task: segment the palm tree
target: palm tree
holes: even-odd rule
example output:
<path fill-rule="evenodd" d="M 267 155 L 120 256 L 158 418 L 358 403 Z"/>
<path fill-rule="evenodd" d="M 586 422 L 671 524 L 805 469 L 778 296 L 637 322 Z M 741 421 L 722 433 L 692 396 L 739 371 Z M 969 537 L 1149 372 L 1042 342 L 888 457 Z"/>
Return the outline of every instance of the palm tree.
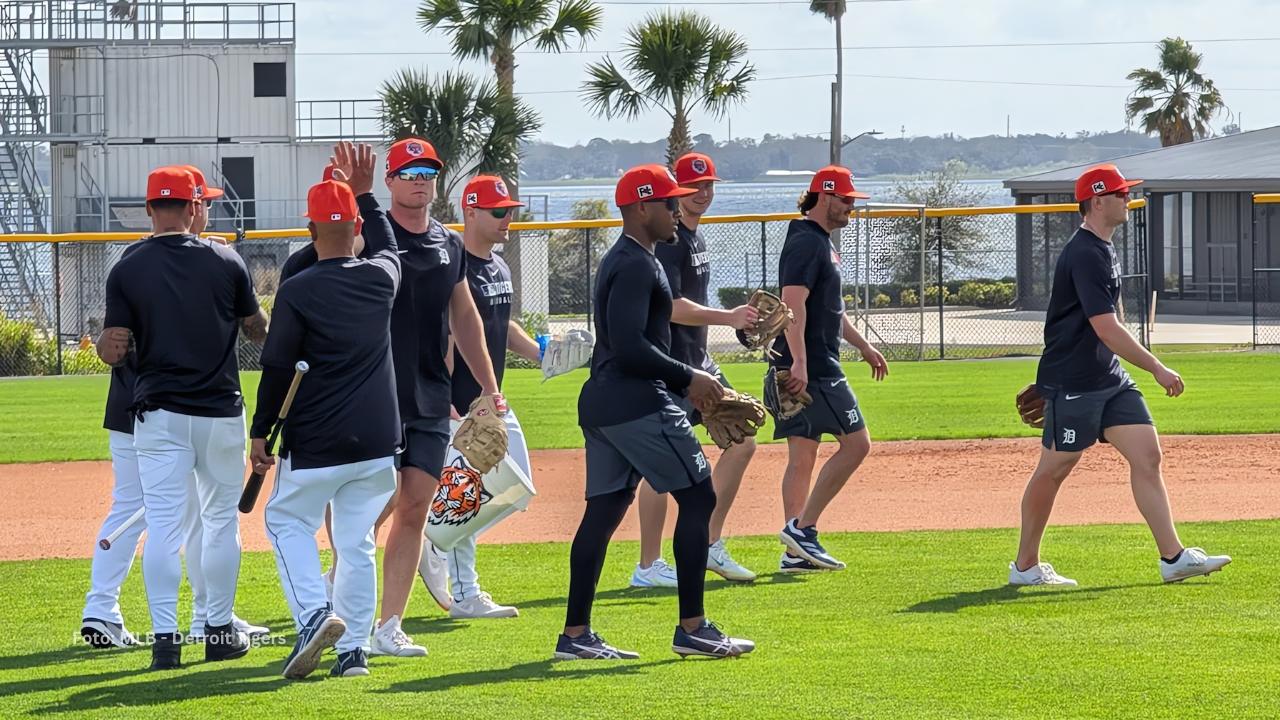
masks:
<path fill-rule="evenodd" d="M 744 40 L 733 31 L 719 27 L 704 16 L 688 10 L 676 12 L 667 10 L 655 13 L 629 29 L 624 46 L 626 76 L 609 57 L 587 66 L 588 79 L 583 85 L 583 99 L 598 117 L 634 119 L 646 110 L 657 108 L 671 116 L 672 126 L 668 138 L 667 160 L 670 164 L 693 147 L 690 129 L 690 114 L 700 108 L 719 119 L 733 105 L 746 99 L 748 85 L 755 77 L 755 68 L 744 60 L 749 50 Z"/>
<path fill-rule="evenodd" d="M 847 9 L 847 0 L 810 0 L 809 6 L 812 13 L 821 15 L 834 22 L 836 33 L 836 79 L 833 97 L 830 160 L 831 164 L 839 164 L 843 139 L 842 131 L 843 57 L 842 19 Z"/>
<path fill-rule="evenodd" d="M 382 106 L 381 122 L 383 133 L 393 141 L 410 136 L 427 137 L 446 163 L 437 180 L 437 197 L 431 209 L 432 216 L 443 222 L 456 222 L 456 215 L 449 199 L 458 185 L 475 173 L 486 172 L 512 177 L 518 162 L 520 143 L 531 139 L 542 126 L 537 114 L 522 100 L 502 97 L 491 80 L 481 81 L 466 73 L 451 70 L 433 79 L 425 72 L 406 68 L 385 82 L 380 91 Z"/>
<path fill-rule="evenodd" d="M 1216 115 L 1226 109 L 1221 94 L 1212 81 L 1200 74 L 1201 54 L 1193 51 L 1191 44 L 1179 37 L 1163 39 L 1159 44 L 1159 64 L 1157 69 L 1138 68 L 1128 74 L 1127 79 L 1136 81 L 1137 86 L 1126 102 L 1126 118 L 1130 121 L 1140 117 L 1141 130 L 1148 134 L 1159 134 L 1162 146 L 1182 144 L 1210 135 L 1209 121 Z"/>

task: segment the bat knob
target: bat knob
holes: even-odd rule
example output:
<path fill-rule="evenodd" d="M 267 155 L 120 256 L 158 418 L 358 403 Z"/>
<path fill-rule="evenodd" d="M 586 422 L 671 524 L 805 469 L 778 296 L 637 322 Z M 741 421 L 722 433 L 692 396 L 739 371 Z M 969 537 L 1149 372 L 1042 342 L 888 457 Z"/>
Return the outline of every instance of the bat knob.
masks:
<path fill-rule="evenodd" d="M 300 373 L 305 373 L 309 371 L 309 365 L 306 361 L 300 360 L 295 364 L 295 370 Z"/>
<path fill-rule="evenodd" d="M 111 546 L 110 542 L 104 538 L 104 539 L 100 540 L 98 544 L 101 549 L 105 550 L 109 550 Z"/>

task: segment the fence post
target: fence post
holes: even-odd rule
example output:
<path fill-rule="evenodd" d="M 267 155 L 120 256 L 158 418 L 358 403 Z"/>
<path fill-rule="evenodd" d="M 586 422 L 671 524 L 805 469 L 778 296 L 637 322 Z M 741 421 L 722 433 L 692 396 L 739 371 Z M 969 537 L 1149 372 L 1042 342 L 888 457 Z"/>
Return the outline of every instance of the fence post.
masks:
<path fill-rule="evenodd" d="M 1257 252 L 1259 237 L 1258 233 L 1259 225 L 1258 219 L 1259 207 L 1255 201 L 1251 208 L 1251 235 L 1252 239 L 1251 252 L 1251 270 L 1252 328 L 1253 350 L 1258 350 L 1258 305 L 1259 281 L 1260 275 L 1258 271 Z"/>
<path fill-rule="evenodd" d="M 584 229 L 586 264 L 586 285 L 585 289 L 586 297 L 586 315 L 588 328 L 592 327 L 592 306 L 593 302 L 592 281 L 592 271 L 591 267 L 592 261 L 592 228 L 589 227 Z"/>
<path fill-rule="evenodd" d="M 926 225 L 927 221 L 925 208 L 921 207 L 918 211 L 919 215 L 919 249 L 920 253 L 919 264 L 920 271 L 919 284 L 919 301 L 920 305 L 919 313 L 918 348 L 918 361 L 923 361 L 925 341 L 924 336 L 925 327 L 924 306 L 924 296 L 926 272 L 925 267 L 927 255 L 927 229 Z"/>
<path fill-rule="evenodd" d="M 944 323 L 945 313 L 944 292 L 945 286 L 943 270 L 944 266 L 943 259 L 943 247 L 944 237 L 942 228 L 943 224 L 943 217 L 937 217 L 934 232 L 938 249 L 937 256 L 937 263 L 938 273 L 937 286 L 939 329 L 939 360 L 945 360 L 945 342 Z M 923 288 L 921 289 L 921 299 L 923 304 Z"/>
<path fill-rule="evenodd" d="M 63 354 L 61 304 L 60 247 L 60 243 L 53 243 L 54 288 L 55 296 L 54 300 L 55 316 L 55 337 L 57 357 L 57 375 L 63 375 Z"/>
<path fill-rule="evenodd" d="M 760 261 L 761 265 L 761 287 L 767 287 L 767 239 L 766 222 L 761 221 L 760 247 L 761 257 Z M 781 286 L 778 289 L 779 297 L 781 294 Z M 750 284 L 748 278 L 748 285 Z"/>

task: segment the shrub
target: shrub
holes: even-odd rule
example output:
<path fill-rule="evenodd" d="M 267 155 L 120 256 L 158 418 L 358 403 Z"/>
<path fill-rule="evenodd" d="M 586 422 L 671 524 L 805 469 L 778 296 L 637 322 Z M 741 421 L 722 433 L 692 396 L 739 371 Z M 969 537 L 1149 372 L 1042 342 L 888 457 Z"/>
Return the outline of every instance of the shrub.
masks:
<path fill-rule="evenodd" d="M 938 285 L 927 285 L 924 290 L 924 303 L 929 306 L 937 306 L 939 302 L 939 291 L 940 289 Z M 951 298 L 951 294 L 946 286 L 942 286 L 941 289 L 943 304 L 947 304 Z"/>
<path fill-rule="evenodd" d="M 1015 293 L 1015 287 L 1014 283 L 994 282 L 966 282 L 961 286 L 956 294 L 956 301 L 960 304 L 981 307 L 1007 307 L 1013 304 Z"/>
<path fill-rule="evenodd" d="M 103 363 L 97 355 L 96 351 L 92 346 L 88 348 L 64 348 L 62 367 L 63 374 L 74 375 L 104 374 L 110 372 L 110 367 Z"/>
<path fill-rule="evenodd" d="M 540 334 L 550 334 L 547 314 L 538 312 L 522 311 L 517 321 L 520 326 L 534 339 Z M 510 368 L 537 369 L 541 366 L 507 350 L 506 357 L 506 366 Z"/>
<path fill-rule="evenodd" d="M 40 375 L 50 373 L 50 354 L 46 342 L 41 341 L 38 337 L 33 323 L 8 319 L 0 312 L 0 375 L 15 376 Z"/>
<path fill-rule="evenodd" d="M 872 300 L 872 306 L 875 308 L 886 308 L 890 306 L 892 301 L 889 295 L 882 293 L 877 293 Z"/>
<path fill-rule="evenodd" d="M 918 306 L 920 301 L 919 294 L 913 289 L 909 288 L 902 290 L 899 296 L 899 302 L 902 307 L 909 307 Z"/>

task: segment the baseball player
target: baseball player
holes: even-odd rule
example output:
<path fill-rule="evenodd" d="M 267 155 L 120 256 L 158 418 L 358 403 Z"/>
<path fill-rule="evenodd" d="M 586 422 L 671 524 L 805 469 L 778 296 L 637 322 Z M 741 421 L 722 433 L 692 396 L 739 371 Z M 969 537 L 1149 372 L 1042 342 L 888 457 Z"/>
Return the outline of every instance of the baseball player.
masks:
<path fill-rule="evenodd" d="M 371 645 L 371 653 L 401 656 L 423 656 L 427 652 L 400 628 L 416 570 L 420 568 L 433 598 L 448 610 L 447 565 L 430 547 L 424 556 L 424 530 L 429 505 L 437 487 L 450 435 L 451 389 L 446 358 L 449 334 L 479 382 L 482 395 L 492 396 L 498 406 L 504 406 L 486 348 L 483 324 L 466 281 L 464 245 L 461 237 L 427 215 L 435 192 L 435 177 L 443 165 L 428 141 L 411 138 L 392 144 L 388 154 L 385 181 L 392 199 L 388 214 L 397 242 L 402 276 L 391 318 L 392 350 L 400 417 L 404 426 L 397 491 L 390 502 L 391 525 L 383 561 L 383 593 L 380 618 Z"/>
<path fill-rule="evenodd" d="M 152 648 L 152 669 L 173 669 L 182 665 L 176 613 L 184 516 L 192 487 L 187 480 L 194 469 L 203 525 L 201 564 L 206 587 L 205 660 L 235 659 L 249 652 L 248 638 L 231 623 L 240 558 L 237 504 L 245 465 L 244 411 L 235 353 L 239 330 L 256 343 L 264 340 L 268 323 L 254 296 L 251 278 L 240 256 L 225 246 L 190 235 L 201 191 L 189 170 L 163 167 L 149 174 L 146 200 L 154 234 L 113 267 L 107 278 L 105 326 L 97 352 L 112 367 L 124 361 L 131 337 L 136 342 L 137 368 L 131 411 L 135 418 L 134 439 L 149 538 L 143 553 L 144 577 L 156 641 Z"/>
<path fill-rule="evenodd" d="M 705 241 L 698 231 L 699 222 L 714 200 L 714 186 L 718 179 L 712 158 L 700 153 L 689 153 L 677 159 L 674 175 L 681 186 L 695 190 L 694 194 L 679 198 L 680 216 L 676 242 L 672 244 L 659 243 L 654 252 L 664 268 L 673 296 L 671 336 L 671 357 L 712 374 L 726 387 L 731 386 L 707 351 L 707 325 L 725 325 L 741 330 L 756 322 L 755 309 L 745 305 L 729 310 L 707 308 L 710 265 Z M 735 561 L 725 547 L 722 535 L 725 520 L 755 449 L 754 437 L 726 449 L 715 464 L 712 476 L 717 502 L 710 524 L 710 544 L 706 567 L 729 581 L 752 582 L 757 575 Z M 659 556 L 668 500 L 645 483 L 637 489 L 641 535 L 641 558 L 631 578 L 631 587 L 677 586 L 676 572 Z M 675 398 L 694 425 L 701 421 L 700 413 L 681 395 Z"/>
<path fill-rule="evenodd" d="M 101 648 L 131 646 L 136 641 L 125 627 L 118 602 L 121 587 L 131 568 L 139 538 L 146 527 L 145 520 L 139 520 L 128 527 L 107 550 L 96 545 L 91 565 L 90 587 L 82 616 L 81 635 L 90 646 Z M 108 430 L 114 482 L 111 507 L 99 535 L 106 536 L 129 520 L 143 505 L 136 453 L 133 446 L 133 419 L 127 408 L 132 404 L 133 386 L 136 373 L 136 352 L 129 350 L 122 364 L 112 369 L 104 418 L 104 428 Z M 193 591 L 193 609 L 191 629 L 187 639 L 202 640 L 204 635 L 205 609 L 205 586 L 201 573 L 202 526 L 199 519 L 199 502 L 193 489 L 189 499 L 185 524 L 187 530 L 184 546 L 188 579 Z M 207 226 L 209 203 L 223 194 L 221 189 L 207 186 L 203 173 L 193 166 L 181 166 L 192 174 L 203 201 L 194 204 L 196 212 L 190 233 L 199 236 Z M 248 623 L 232 613 L 232 622 L 236 629 L 252 637 L 267 635 L 268 628 Z M 138 244 L 127 247 L 124 254 L 131 253 Z M 193 473 L 188 482 L 196 482 Z"/>
<path fill-rule="evenodd" d="M 1113 233 L 1127 222 L 1130 189 L 1143 181 L 1125 179 L 1114 165 L 1104 164 L 1087 169 L 1076 181 L 1075 194 L 1084 221 L 1057 258 L 1044 330 L 1045 348 L 1038 366 L 1036 386 L 1045 400 L 1042 446 L 1039 462 L 1027 484 L 1021 504 L 1022 523 L 1018 555 L 1008 570 L 1010 585 L 1076 585 L 1076 581 L 1059 575 L 1049 563 L 1040 562 L 1039 548 L 1058 490 L 1087 448 L 1099 440 L 1112 444 L 1128 462 L 1133 496 L 1154 537 L 1160 555 L 1159 570 L 1164 582 L 1174 582 L 1217 571 L 1232 561 L 1228 556 L 1209 556 L 1200 548 L 1184 548 L 1177 533 L 1161 472 L 1161 448 L 1155 426 L 1141 392 L 1119 362 L 1117 356 L 1150 373 L 1171 398 L 1184 391 L 1183 379 L 1138 343 L 1119 322 L 1121 269 L 1112 241 Z"/>
<path fill-rule="evenodd" d="M 780 562 L 782 572 L 843 569 L 846 565 L 828 553 L 819 542 L 816 525 L 822 513 L 865 458 L 870 448 L 870 437 L 856 400 L 838 360 L 841 339 L 856 347 L 878 382 L 889 372 L 884 357 L 862 337 L 844 311 L 838 251 L 832 243 L 831 235 L 847 225 L 855 199 L 869 197 L 855 190 L 851 171 L 841 166 L 827 166 L 816 173 L 798 206 L 804 218 L 791 221 L 779 260 L 779 284 L 783 301 L 794 311 L 794 321 L 775 342 L 765 383 L 765 403 L 775 412 L 775 439 L 788 439 L 788 463 L 782 480 L 782 498 L 786 524 L 779 536 L 787 549 Z M 790 419 L 778 419 L 778 393 L 801 394 L 807 392 L 813 402 Z M 810 493 L 809 484 L 823 434 L 833 434 L 840 445 L 824 464 Z M 789 379 L 779 383 L 778 371 L 789 370 Z"/>
<path fill-rule="evenodd" d="M 673 542 L 679 582 L 679 623 L 674 632 L 673 650 L 680 655 L 735 656 L 754 650 L 753 642 L 725 636 L 704 614 L 703 601 L 710 519 L 716 502 L 707 461 L 687 419 L 671 394 L 686 393 L 695 406 L 706 409 L 723 396 L 723 387 L 712 375 L 669 356 L 672 294 L 661 264 L 654 255 L 655 244 L 675 242 L 680 198 L 696 192 L 679 186 L 670 171 L 662 165 L 643 165 L 627 171 L 618 182 L 614 197 L 623 217 L 623 234 L 602 259 L 594 292 L 596 343 L 589 377 L 580 392 L 578 413 L 586 444 L 586 509 L 571 548 L 569 591 L 565 626 L 553 654 L 558 659 L 636 659 L 639 654 L 609 646 L 590 626 L 592 604 L 610 538 L 630 505 L 641 477 L 661 493 L 671 493 L 680 507 Z"/>
<path fill-rule="evenodd" d="M 400 265 L 393 232 L 372 194 L 376 159 L 369 145 L 342 144 L 336 152 L 340 166 L 350 167 L 350 185 L 330 179 L 310 188 L 306 208 L 318 262 L 284 282 L 277 293 L 271 330 L 263 349 L 258 402 L 250 434 L 255 470 L 262 471 L 276 462 L 266 451 L 266 441 L 287 394 L 297 361 L 306 360 L 310 369 L 298 387 L 282 433 L 281 466 L 264 515 L 288 603 L 298 630 L 297 640 L 282 672 L 290 680 L 305 677 L 317 668 L 322 652 L 336 644 L 338 658 L 332 676 L 368 675 L 366 647 L 377 606 L 374 524 L 395 490 L 394 454 L 401 435 L 391 354 L 390 319 L 400 277 Z M 332 603 L 327 599 L 315 536 L 331 503 L 334 548 L 343 557 L 335 578 Z M 355 258 L 355 237 L 362 223 L 369 259 Z"/>
<path fill-rule="evenodd" d="M 503 258 L 492 251 L 495 245 L 505 242 L 516 209 L 525 204 L 512 199 L 503 180 L 495 175 L 480 175 L 470 180 L 463 192 L 464 243 L 468 286 L 483 321 L 485 339 L 496 380 L 501 388 L 507 349 L 535 363 L 540 362 L 539 346 L 511 316 L 512 282 L 510 270 Z M 450 616 L 455 619 L 517 617 L 518 608 L 496 604 L 489 593 L 480 590 L 476 568 L 476 537 L 473 533 L 447 552 L 451 595 Z M 483 390 L 461 355 L 455 351 L 452 357 L 452 405 L 457 415 L 463 415 Z M 508 438 L 508 455 L 529 478 L 532 474 L 523 432 L 514 412 L 509 411 L 505 416 Z"/>

